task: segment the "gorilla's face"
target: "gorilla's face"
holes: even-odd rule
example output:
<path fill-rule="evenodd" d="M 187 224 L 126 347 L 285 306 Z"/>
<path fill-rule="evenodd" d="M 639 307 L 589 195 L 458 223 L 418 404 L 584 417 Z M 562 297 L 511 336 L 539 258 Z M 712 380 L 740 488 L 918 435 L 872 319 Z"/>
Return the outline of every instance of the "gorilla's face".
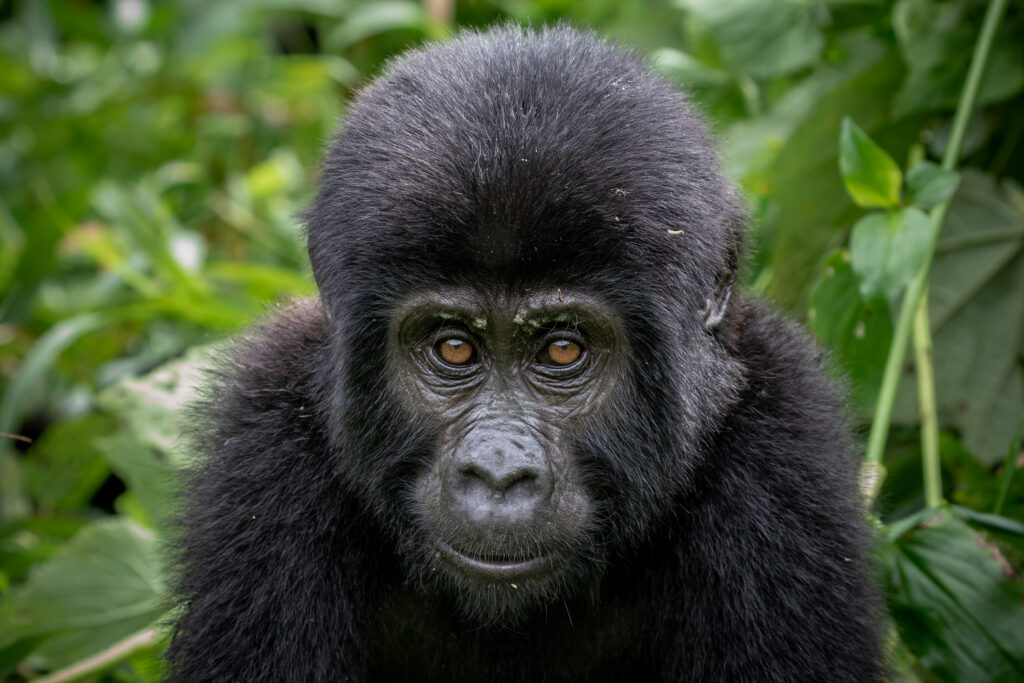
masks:
<path fill-rule="evenodd" d="M 405 409 L 431 425 L 434 451 L 412 485 L 410 505 L 422 522 L 422 546 L 413 553 L 459 593 L 472 594 L 474 608 L 503 612 L 567 591 L 567 577 L 589 576 L 601 560 L 592 537 L 597 511 L 581 468 L 581 437 L 623 381 L 623 356 L 626 352 L 621 318 L 608 304 L 586 293 L 553 287 L 510 294 L 462 288 L 421 292 L 403 302 L 391 319 L 388 358 Z"/>
<path fill-rule="evenodd" d="M 716 334 L 736 266 L 738 229 L 743 221 L 702 128 L 671 86 L 650 76 L 640 59 L 596 43 L 576 55 L 560 37 L 530 50 L 515 36 L 499 49 L 469 50 L 479 38 L 467 37 L 465 62 L 434 58 L 450 48 L 409 55 L 361 95 L 328 155 L 318 197 L 307 218 L 311 262 L 331 324 L 331 350 L 322 393 L 330 398 L 328 429 L 339 472 L 363 500 L 422 596 L 453 595 L 465 610 L 493 621 L 539 609 L 593 585 L 612 557 L 627 558 L 683 494 L 712 431 L 740 391 L 742 370 Z M 579 61 L 601 65 L 591 73 L 563 67 Z"/>

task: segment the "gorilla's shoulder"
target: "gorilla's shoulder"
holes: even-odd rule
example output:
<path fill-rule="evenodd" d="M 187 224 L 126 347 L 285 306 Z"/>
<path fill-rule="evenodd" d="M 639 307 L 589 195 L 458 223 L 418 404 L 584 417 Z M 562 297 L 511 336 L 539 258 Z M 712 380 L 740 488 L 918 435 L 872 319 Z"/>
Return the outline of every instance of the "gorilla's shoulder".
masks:
<path fill-rule="evenodd" d="M 750 297 L 744 297 L 736 303 L 739 309 L 739 321 L 730 337 L 728 342 L 735 354 L 744 360 L 750 370 L 754 372 L 783 373 L 788 380 L 805 381 L 817 381 L 827 364 L 827 352 L 804 327 L 778 311 L 767 302 Z"/>
<path fill-rule="evenodd" d="M 240 427 L 263 432 L 280 430 L 282 421 L 291 422 L 291 418 L 308 410 L 316 396 L 327 342 L 325 311 L 317 298 L 292 302 L 271 313 L 245 335 L 232 343 L 224 357 L 213 372 L 202 398 L 194 408 L 202 412 L 202 420 L 219 430 L 235 431 Z"/>
<path fill-rule="evenodd" d="M 746 379 L 735 417 L 741 420 L 747 429 L 762 427 L 769 443 L 780 444 L 794 439 L 820 443 L 829 441 L 846 445 L 848 430 L 845 387 L 829 370 L 829 358 L 827 352 L 805 328 L 775 310 L 765 302 L 750 298 L 739 301 L 739 319 L 728 342 L 735 357 L 742 359 Z"/>
<path fill-rule="evenodd" d="M 272 381 L 272 385 L 278 387 L 290 385 L 317 369 L 313 358 L 323 349 L 327 339 L 326 330 L 327 320 L 320 298 L 293 301 L 267 316 L 237 345 L 234 355 L 234 363 L 257 383 Z"/>

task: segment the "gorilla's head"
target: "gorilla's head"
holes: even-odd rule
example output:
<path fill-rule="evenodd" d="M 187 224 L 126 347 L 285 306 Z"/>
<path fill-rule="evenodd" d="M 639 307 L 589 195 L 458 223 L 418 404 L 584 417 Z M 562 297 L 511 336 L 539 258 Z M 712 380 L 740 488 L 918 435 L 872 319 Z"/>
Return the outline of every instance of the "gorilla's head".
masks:
<path fill-rule="evenodd" d="M 322 389 L 332 405 L 334 457 L 398 547 L 409 578 L 458 599 L 463 609 L 490 618 L 519 615 L 551 597 L 569 595 L 606 565 L 609 547 L 621 554 L 636 546 L 682 490 L 705 442 L 736 395 L 741 375 L 719 333 L 729 323 L 728 296 L 736 265 L 741 217 L 703 126 L 678 91 L 650 72 L 638 55 L 561 26 L 536 32 L 509 27 L 485 36 L 466 33 L 449 43 L 405 54 L 359 95 L 328 154 L 318 195 L 307 217 L 311 261 L 331 323 L 332 382 Z"/>

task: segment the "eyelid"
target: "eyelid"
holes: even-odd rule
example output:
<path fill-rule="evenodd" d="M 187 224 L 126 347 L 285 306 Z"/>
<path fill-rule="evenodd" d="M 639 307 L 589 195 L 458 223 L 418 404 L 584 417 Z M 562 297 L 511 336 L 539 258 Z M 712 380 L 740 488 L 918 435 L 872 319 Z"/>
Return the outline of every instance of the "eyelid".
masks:
<path fill-rule="evenodd" d="M 432 346 L 451 338 L 456 338 L 472 344 L 476 347 L 478 346 L 475 336 L 463 325 L 456 321 L 445 319 L 426 330 L 421 343 L 425 343 Z"/>
<path fill-rule="evenodd" d="M 577 344 L 583 347 L 587 346 L 585 335 L 580 330 L 578 324 L 557 324 L 549 327 L 541 332 L 537 337 L 539 341 L 538 348 L 542 348 L 548 344 L 561 340 L 566 340 Z"/>

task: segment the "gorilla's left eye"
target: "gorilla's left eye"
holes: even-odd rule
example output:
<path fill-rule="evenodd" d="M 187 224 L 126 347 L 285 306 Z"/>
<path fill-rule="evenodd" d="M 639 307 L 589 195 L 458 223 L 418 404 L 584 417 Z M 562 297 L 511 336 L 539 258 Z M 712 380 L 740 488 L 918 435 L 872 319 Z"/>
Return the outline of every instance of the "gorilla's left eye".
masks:
<path fill-rule="evenodd" d="M 582 347 L 577 343 L 568 339 L 555 339 L 547 344 L 538 355 L 538 361 L 543 365 L 554 367 L 565 367 L 573 364 L 582 356 Z"/>
<path fill-rule="evenodd" d="M 451 338 L 437 343 L 434 347 L 435 352 L 440 359 L 448 365 L 457 366 L 465 366 L 471 364 L 475 359 L 476 354 L 474 346 L 470 343 L 462 339 L 456 338 Z"/>

